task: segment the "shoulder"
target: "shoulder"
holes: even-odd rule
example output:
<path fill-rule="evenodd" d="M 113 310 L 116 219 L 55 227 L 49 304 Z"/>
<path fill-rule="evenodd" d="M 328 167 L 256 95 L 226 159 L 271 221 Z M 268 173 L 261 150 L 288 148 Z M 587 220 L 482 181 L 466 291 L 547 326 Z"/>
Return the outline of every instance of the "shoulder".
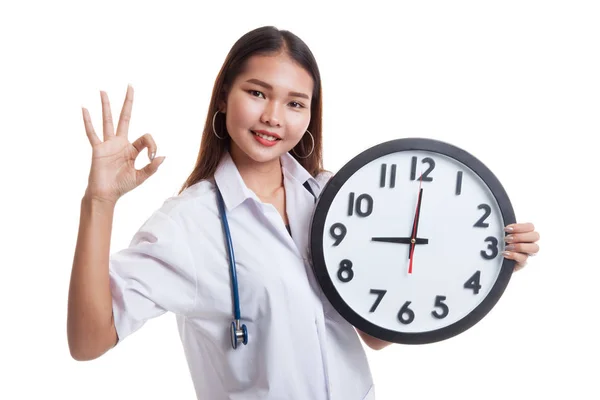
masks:
<path fill-rule="evenodd" d="M 146 224 L 151 224 L 155 221 L 167 220 L 171 223 L 184 227 L 190 219 L 190 217 L 202 216 L 203 213 L 210 212 L 215 207 L 216 195 L 214 180 L 203 180 L 187 188 L 179 194 L 168 198 L 161 205 L 146 222 Z"/>
<path fill-rule="evenodd" d="M 334 173 L 330 171 L 324 170 L 319 173 L 315 178 L 315 179 L 322 189 L 329 181 L 334 175 Z"/>

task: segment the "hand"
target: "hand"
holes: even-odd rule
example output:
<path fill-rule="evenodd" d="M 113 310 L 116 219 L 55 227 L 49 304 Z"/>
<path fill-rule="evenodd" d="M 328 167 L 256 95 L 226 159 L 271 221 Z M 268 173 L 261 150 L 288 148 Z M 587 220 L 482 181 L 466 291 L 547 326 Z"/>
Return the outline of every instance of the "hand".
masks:
<path fill-rule="evenodd" d="M 535 231 L 534 225 L 531 223 L 515 223 L 505 227 L 505 231 L 509 234 L 505 238 L 506 245 L 503 254 L 505 258 L 516 260 L 516 264 L 514 270 L 517 271 L 523 268 L 526 264 L 530 256 L 535 256 L 539 251 L 539 245 L 536 243 L 540 237 L 539 233 Z"/>
<path fill-rule="evenodd" d="M 88 110 L 82 107 L 82 111 L 86 133 L 92 147 L 92 159 L 86 195 L 94 199 L 114 203 L 123 195 L 138 186 L 155 173 L 165 157 L 154 158 L 157 147 L 151 135 L 146 134 L 139 138 L 132 144 L 128 139 L 128 131 L 133 101 L 133 88 L 128 86 L 125 100 L 123 105 L 115 136 L 110 105 L 107 94 L 101 90 L 101 96 L 103 120 L 103 142 L 99 139 L 94 130 Z M 136 170 L 134 166 L 135 160 L 141 151 L 147 147 L 151 162 L 140 170 Z"/>

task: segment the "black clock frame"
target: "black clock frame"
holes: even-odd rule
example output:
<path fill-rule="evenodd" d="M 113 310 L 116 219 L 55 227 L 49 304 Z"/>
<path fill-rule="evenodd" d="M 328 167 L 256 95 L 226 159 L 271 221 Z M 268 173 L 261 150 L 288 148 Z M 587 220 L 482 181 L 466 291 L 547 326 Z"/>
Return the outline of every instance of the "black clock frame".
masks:
<path fill-rule="evenodd" d="M 452 158 L 467 166 L 477 174 L 489 188 L 496 200 L 501 211 L 504 225 L 515 223 L 515 214 L 508 195 L 498 179 L 482 162 L 466 151 L 448 143 L 428 138 L 404 138 L 381 143 L 362 152 L 345 164 L 330 180 L 321 192 L 312 216 L 310 234 L 310 250 L 314 273 L 325 295 L 332 305 L 347 321 L 358 329 L 372 336 L 386 341 L 405 344 L 425 344 L 441 341 L 460 334 L 478 323 L 496 304 L 507 287 L 513 272 L 515 261 L 505 258 L 498 277 L 491 290 L 483 301 L 470 313 L 455 323 L 436 330 L 423 332 L 399 332 L 381 327 L 366 320 L 345 302 L 336 289 L 327 270 L 323 250 L 323 236 L 325 232 L 325 220 L 331 204 L 338 192 L 348 179 L 361 168 L 372 161 L 388 154 L 403 151 L 420 150 L 438 153 Z"/>

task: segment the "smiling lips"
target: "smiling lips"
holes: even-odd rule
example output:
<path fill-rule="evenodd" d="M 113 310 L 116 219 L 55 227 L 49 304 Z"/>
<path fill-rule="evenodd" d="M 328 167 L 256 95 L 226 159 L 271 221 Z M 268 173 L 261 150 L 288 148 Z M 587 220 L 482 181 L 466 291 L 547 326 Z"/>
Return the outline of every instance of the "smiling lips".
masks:
<path fill-rule="evenodd" d="M 260 143 L 265 146 L 274 146 L 281 138 L 280 136 L 274 133 L 262 130 L 257 130 L 259 131 L 251 131 L 253 134 L 255 139 Z"/>

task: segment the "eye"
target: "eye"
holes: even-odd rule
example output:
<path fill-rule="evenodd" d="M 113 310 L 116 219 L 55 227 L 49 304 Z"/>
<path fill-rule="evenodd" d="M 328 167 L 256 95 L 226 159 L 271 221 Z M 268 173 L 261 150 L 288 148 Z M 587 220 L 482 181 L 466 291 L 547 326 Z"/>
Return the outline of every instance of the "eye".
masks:
<path fill-rule="evenodd" d="M 261 92 L 257 90 L 247 90 L 248 93 L 255 97 L 260 97 L 261 95 L 264 99 L 264 94 Z"/>
<path fill-rule="evenodd" d="M 302 104 L 297 102 L 291 102 L 290 105 L 292 105 L 293 108 L 304 108 L 306 107 Z"/>

